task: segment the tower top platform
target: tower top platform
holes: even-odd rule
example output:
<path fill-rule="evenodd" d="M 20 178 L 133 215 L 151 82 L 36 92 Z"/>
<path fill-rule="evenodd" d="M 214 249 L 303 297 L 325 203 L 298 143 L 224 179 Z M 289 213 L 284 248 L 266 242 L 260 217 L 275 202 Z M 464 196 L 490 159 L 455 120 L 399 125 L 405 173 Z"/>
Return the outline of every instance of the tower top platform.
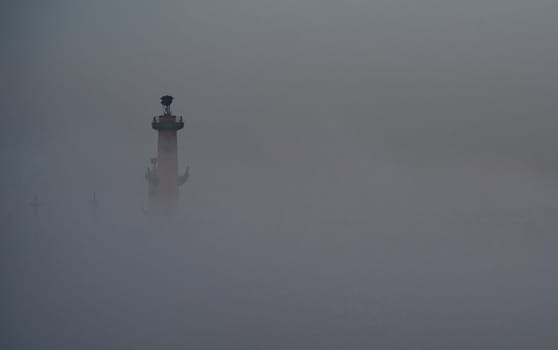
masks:
<path fill-rule="evenodd" d="M 169 95 L 165 95 L 160 98 L 161 102 L 161 105 L 163 105 L 163 115 L 153 118 L 152 127 L 153 129 L 161 131 L 163 130 L 170 131 L 176 131 L 182 129 L 184 126 L 184 124 L 181 116 L 177 122 L 176 117 L 172 113 L 170 107 L 174 98 Z"/>

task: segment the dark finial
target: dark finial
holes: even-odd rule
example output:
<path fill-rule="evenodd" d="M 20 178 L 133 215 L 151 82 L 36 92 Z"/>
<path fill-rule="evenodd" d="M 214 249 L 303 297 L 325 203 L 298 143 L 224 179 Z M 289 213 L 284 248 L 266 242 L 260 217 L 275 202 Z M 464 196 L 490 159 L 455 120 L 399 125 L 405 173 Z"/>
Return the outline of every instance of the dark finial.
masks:
<path fill-rule="evenodd" d="M 164 106 L 170 106 L 173 100 L 173 97 L 168 95 L 167 95 L 160 97 L 161 101 L 161 104 Z"/>
<path fill-rule="evenodd" d="M 161 99 L 161 103 L 164 107 L 164 114 L 167 115 L 171 115 L 171 113 L 170 106 L 173 100 L 173 97 L 168 95 L 166 95 L 159 98 Z"/>

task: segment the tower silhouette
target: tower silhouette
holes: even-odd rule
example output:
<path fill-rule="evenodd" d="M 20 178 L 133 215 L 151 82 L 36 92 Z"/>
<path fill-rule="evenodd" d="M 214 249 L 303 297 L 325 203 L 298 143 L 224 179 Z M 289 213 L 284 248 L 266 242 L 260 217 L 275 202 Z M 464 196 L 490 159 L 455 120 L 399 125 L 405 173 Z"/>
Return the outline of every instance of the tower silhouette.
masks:
<path fill-rule="evenodd" d="M 178 187 L 185 183 L 189 175 L 188 167 L 182 176 L 178 174 L 177 132 L 184 127 L 183 118 L 173 115 L 170 107 L 173 100 L 172 96 L 166 95 L 161 97 L 161 103 L 163 107 L 163 114 L 157 117 L 153 117 L 152 128 L 158 132 L 157 149 L 157 157 L 151 159 L 151 165 L 147 170 L 145 176 L 148 182 L 149 204 L 149 211 L 162 214 L 174 212 L 178 204 Z"/>

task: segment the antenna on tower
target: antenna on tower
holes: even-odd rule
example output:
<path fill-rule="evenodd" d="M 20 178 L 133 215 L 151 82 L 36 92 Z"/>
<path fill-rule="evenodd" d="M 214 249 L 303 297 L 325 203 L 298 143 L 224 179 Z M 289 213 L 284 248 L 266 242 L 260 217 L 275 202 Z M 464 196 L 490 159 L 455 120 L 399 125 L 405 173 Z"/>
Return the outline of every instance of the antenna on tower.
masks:
<path fill-rule="evenodd" d="M 96 192 L 93 192 L 93 194 L 92 198 L 90 202 L 91 208 L 91 212 L 93 220 L 96 220 L 97 218 L 97 213 L 99 204 L 97 199 L 96 196 Z"/>
<path fill-rule="evenodd" d="M 31 208 L 32 206 L 33 214 L 33 221 L 34 229 L 37 230 L 38 230 L 39 218 L 39 213 L 41 205 L 37 195 L 35 195 L 33 199 L 30 203 Z"/>
<path fill-rule="evenodd" d="M 163 104 L 164 115 L 171 115 L 171 111 L 170 106 L 172 104 L 173 98 L 172 96 L 167 95 L 160 97 L 161 101 L 162 106 Z"/>

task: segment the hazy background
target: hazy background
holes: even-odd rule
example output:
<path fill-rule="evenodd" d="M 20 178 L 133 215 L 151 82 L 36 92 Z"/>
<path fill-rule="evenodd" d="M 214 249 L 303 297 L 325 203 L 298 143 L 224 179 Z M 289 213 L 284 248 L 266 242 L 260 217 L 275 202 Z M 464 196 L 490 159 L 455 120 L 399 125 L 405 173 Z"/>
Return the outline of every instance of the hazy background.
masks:
<path fill-rule="evenodd" d="M 2 241 L 1 347 L 8 349 L 189 348 L 254 348 L 289 349 L 330 348 L 441 349 L 556 348 L 555 324 L 558 320 L 556 269 L 558 169 L 555 159 L 558 103 L 558 2 L 547 0 L 421 1 L 209 0 L 203 1 L 3 1 L 0 9 L 1 49 L 0 210 Z M 174 95 L 173 112 L 184 117 L 187 125 L 179 134 L 180 170 L 189 164 L 193 175 L 181 191 L 182 215 L 165 225 L 148 226 L 141 210 L 146 204 L 145 168 L 156 149 L 156 134 L 150 127 L 151 117 L 160 113 L 159 96 Z M 42 203 L 40 225 L 34 227 L 29 203 L 36 194 Z M 89 201 L 94 191 L 101 203 L 97 223 L 90 216 Z"/>

